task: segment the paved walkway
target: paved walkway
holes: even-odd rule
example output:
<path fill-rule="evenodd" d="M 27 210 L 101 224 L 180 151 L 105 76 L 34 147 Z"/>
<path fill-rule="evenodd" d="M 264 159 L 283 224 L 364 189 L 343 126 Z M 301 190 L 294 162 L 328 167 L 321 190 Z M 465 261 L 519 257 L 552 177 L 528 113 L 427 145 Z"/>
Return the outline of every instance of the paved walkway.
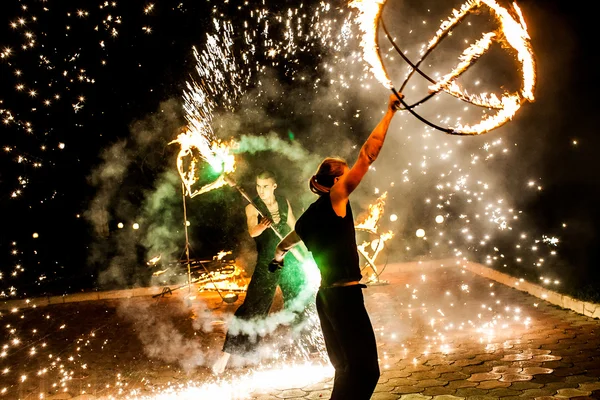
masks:
<path fill-rule="evenodd" d="M 454 266 L 430 263 L 389 265 L 381 277 L 389 284 L 372 286 L 365 290 L 366 303 L 377 335 L 382 374 L 373 399 L 505 399 L 600 398 L 600 321 L 564 310 L 531 296 L 480 277 Z M 199 294 L 190 307 L 182 302 L 179 295 L 166 299 L 137 298 L 128 300 L 86 302 L 3 312 L 0 318 L 0 399 L 201 399 L 251 398 L 265 400 L 330 398 L 331 368 L 317 364 L 318 357 L 312 359 L 313 366 L 299 365 L 290 366 L 291 359 L 283 360 L 285 353 L 273 352 L 279 359 L 251 366 L 230 369 L 219 379 L 213 378 L 209 369 L 222 344 L 227 317 L 240 304 L 223 304 L 215 294 Z"/>

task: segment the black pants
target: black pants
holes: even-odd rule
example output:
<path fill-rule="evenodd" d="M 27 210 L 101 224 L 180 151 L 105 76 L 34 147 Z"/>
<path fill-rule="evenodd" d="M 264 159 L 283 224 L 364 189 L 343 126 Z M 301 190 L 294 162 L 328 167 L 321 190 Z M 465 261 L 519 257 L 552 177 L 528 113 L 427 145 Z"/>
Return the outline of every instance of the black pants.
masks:
<path fill-rule="evenodd" d="M 247 320 L 265 318 L 268 314 L 273 302 L 277 286 L 281 287 L 284 301 L 284 305 L 296 297 L 302 289 L 305 282 L 303 273 L 299 264 L 293 260 L 288 260 L 286 256 L 286 263 L 284 269 L 274 272 L 268 271 L 268 265 L 271 259 L 258 260 L 257 264 L 251 278 L 243 304 L 234 313 L 235 317 Z M 251 336 L 244 333 L 233 335 L 228 330 L 222 351 L 232 354 L 242 355 L 253 350 L 260 338 L 259 336 Z"/>
<path fill-rule="evenodd" d="M 330 360 L 335 369 L 334 385 L 331 400 L 365 400 L 370 399 L 380 375 L 375 335 L 368 315 L 364 305 L 364 298 L 360 285 L 334 288 L 321 288 L 317 294 L 316 305 L 321 324 L 326 347 Z"/>

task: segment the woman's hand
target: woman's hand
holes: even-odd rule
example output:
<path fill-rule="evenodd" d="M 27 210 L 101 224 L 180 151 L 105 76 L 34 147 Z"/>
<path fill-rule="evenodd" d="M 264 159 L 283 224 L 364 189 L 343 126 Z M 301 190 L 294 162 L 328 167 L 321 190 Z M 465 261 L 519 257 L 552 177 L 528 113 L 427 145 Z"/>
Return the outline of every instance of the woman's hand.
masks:
<path fill-rule="evenodd" d="M 394 93 L 389 96 L 388 111 L 394 113 L 400 109 L 401 103 L 398 98 Z M 401 93 L 397 93 L 399 94 L 401 98 L 405 98 L 404 97 Z"/>

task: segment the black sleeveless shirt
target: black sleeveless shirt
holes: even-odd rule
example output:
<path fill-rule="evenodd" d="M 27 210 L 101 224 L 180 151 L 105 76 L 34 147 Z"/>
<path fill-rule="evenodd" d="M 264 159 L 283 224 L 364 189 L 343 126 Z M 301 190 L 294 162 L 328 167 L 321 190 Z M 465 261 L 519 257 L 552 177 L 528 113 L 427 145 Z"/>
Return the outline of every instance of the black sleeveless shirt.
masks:
<path fill-rule="evenodd" d="M 334 283 L 358 281 L 362 278 L 359 263 L 353 216 L 349 200 L 346 207 L 346 214 L 343 218 L 338 216 L 333 209 L 329 194 L 324 194 L 308 208 L 298 220 L 295 226 L 296 233 L 304 242 L 314 259 L 321 273 L 321 287 L 327 287 Z"/>
<path fill-rule="evenodd" d="M 278 236 L 274 233 L 272 229 L 268 228 L 258 236 L 254 238 L 258 255 L 258 260 L 268 262 L 273 259 L 276 247 L 280 240 Z M 279 214 L 280 218 L 279 223 L 271 225 L 284 237 L 292 230 L 287 224 L 288 214 L 288 204 L 286 199 L 276 195 L 275 197 L 278 204 Z M 273 218 L 266 205 L 258 196 L 253 201 L 261 213 L 272 220 Z M 262 218 L 259 214 L 257 223 L 261 222 Z"/>

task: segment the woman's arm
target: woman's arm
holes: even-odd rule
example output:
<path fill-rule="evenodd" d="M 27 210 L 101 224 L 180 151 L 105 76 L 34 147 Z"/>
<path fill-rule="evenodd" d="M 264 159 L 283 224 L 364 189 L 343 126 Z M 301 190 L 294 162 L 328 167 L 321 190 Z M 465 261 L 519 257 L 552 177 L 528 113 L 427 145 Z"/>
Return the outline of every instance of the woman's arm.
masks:
<path fill-rule="evenodd" d="M 347 174 L 341 177 L 331 188 L 330 195 L 333 208 L 337 215 L 344 216 L 349 195 L 354 191 L 364 177 L 370 166 L 377 158 L 384 143 L 390 123 L 400 103 L 396 96 L 393 93 L 389 98 L 387 112 L 372 132 L 361 148 L 358 159 Z"/>
<path fill-rule="evenodd" d="M 283 263 L 283 260 L 286 253 L 299 243 L 302 241 L 294 229 L 284 237 L 277 246 L 274 257 L 274 261 L 278 263 Z"/>

